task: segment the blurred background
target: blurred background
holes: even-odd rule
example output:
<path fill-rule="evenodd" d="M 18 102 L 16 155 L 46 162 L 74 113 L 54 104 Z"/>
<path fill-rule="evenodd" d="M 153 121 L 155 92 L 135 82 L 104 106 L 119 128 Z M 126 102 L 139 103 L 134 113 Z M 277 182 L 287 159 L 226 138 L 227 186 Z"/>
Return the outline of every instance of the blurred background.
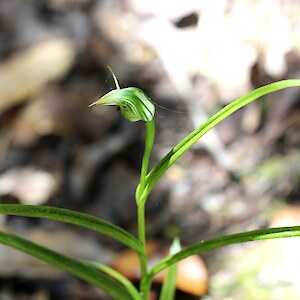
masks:
<path fill-rule="evenodd" d="M 129 123 L 112 107 L 87 107 L 94 101 L 115 87 L 106 65 L 113 67 L 122 87 L 135 86 L 144 90 L 157 105 L 155 117 L 157 132 L 151 165 L 155 164 L 179 141 L 224 105 L 255 88 L 277 80 L 300 77 L 300 2 L 296 0 L 226 0 L 212 1 L 190 0 L 39 0 L 1 0 L 0 5 L 0 202 L 57 206 L 87 212 L 110 221 L 136 234 L 136 212 L 134 194 L 138 180 L 144 141 L 144 123 Z M 150 196 L 147 208 L 147 233 L 153 247 L 153 257 L 159 257 L 175 237 L 179 236 L 183 246 L 219 235 L 273 226 L 300 225 L 300 134 L 300 89 L 292 88 L 268 96 L 238 111 L 203 138 L 170 169 Z M 201 275 L 191 287 L 178 290 L 177 299 L 300 299 L 300 240 L 295 238 L 291 240 L 283 240 L 237 245 L 204 254 L 196 261 Z M 0 246 L 0 299 L 53 300 L 67 299 L 84 300 L 109 299 L 99 290 L 19 252 Z M 75 257 L 95 260 L 118 267 L 122 257 L 120 244 L 79 228 L 45 220 L 0 216 L 0 227 L 36 242 Z M 130 268 L 134 269 L 134 261 L 125 256 Z"/>

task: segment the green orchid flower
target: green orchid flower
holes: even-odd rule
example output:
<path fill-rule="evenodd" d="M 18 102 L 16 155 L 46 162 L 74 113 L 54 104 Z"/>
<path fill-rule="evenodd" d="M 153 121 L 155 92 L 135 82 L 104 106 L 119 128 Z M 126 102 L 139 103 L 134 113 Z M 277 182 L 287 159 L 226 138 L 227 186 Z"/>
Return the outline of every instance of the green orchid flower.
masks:
<path fill-rule="evenodd" d="M 98 100 L 92 103 L 90 106 L 99 105 L 117 105 L 119 108 L 123 117 L 129 121 L 134 122 L 142 120 L 147 122 L 152 120 L 154 116 L 155 112 L 155 108 L 154 104 L 151 99 L 147 96 L 145 92 L 140 89 L 135 87 L 121 88 L 120 87 L 116 77 L 111 68 L 109 68 L 113 76 L 117 89 L 111 91 L 106 94 Z"/>

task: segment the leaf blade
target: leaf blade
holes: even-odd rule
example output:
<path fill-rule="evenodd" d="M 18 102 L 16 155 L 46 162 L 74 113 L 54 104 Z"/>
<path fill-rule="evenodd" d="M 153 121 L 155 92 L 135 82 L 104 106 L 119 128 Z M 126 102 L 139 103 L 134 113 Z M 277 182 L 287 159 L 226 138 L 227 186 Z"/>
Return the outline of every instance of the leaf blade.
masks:
<path fill-rule="evenodd" d="M 164 280 L 159 300 L 173 300 L 175 295 L 176 287 L 177 264 L 174 264 L 168 268 L 168 271 L 165 280 Z M 175 239 L 170 249 L 170 254 L 174 254 L 181 250 L 181 248 L 180 243 L 178 239 Z"/>
<path fill-rule="evenodd" d="M 300 86 L 300 80 L 294 79 L 290 80 L 284 80 L 280 81 L 258 88 L 247 94 L 237 99 L 226 106 L 210 118 L 187 136 L 174 147 L 169 152 L 149 173 L 146 180 L 146 186 L 143 192 L 145 198 L 151 191 L 157 182 L 160 178 L 176 160 L 180 157 L 194 144 L 206 133 L 214 127 L 220 122 L 227 117 L 239 109 L 251 102 L 265 95 L 290 87 L 296 87 Z"/>
<path fill-rule="evenodd" d="M 107 274 L 119 282 L 128 292 L 132 297 L 133 300 L 142 300 L 142 299 L 139 293 L 132 283 L 125 277 L 113 269 L 105 265 L 101 264 L 97 262 L 89 261 L 85 261 L 84 263 L 101 271 L 102 272 Z"/>
<path fill-rule="evenodd" d="M 253 241 L 282 238 L 300 237 L 300 226 L 294 226 L 292 227 L 283 227 L 262 229 L 251 231 L 228 235 L 219 237 L 205 241 L 201 241 L 201 242 L 185 248 L 176 254 L 170 255 L 166 257 L 158 263 L 149 271 L 147 280 L 150 280 L 158 273 L 176 263 L 190 256 L 212 250 L 229 245 L 239 243 L 244 243 Z"/>
<path fill-rule="evenodd" d="M 90 215 L 75 211 L 71 210 L 54 207 L 46 206 L 27 205 L 17 204 L 0 204 L 0 214 L 20 216 L 28 217 L 41 218 L 49 219 L 57 221 L 64 222 L 84 227 L 110 237 L 124 244 L 133 249 L 139 253 L 141 252 L 141 248 L 140 243 L 137 239 L 126 231 L 119 227 L 111 223 Z"/>
<path fill-rule="evenodd" d="M 112 279 L 106 275 L 99 272 L 93 268 L 88 266 L 81 262 L 77 260 L 64 255 L 39 245 L 7 232 L 0 231 L 0 243 L 7 246 L 14 248 L 30 255 L 67 272 L 92 284 L 100 288 L 110 295 L 120 300 L 127 299 L 125 300 L 130 300 L 131 298 L 127 293 L 125 289 Z"/>

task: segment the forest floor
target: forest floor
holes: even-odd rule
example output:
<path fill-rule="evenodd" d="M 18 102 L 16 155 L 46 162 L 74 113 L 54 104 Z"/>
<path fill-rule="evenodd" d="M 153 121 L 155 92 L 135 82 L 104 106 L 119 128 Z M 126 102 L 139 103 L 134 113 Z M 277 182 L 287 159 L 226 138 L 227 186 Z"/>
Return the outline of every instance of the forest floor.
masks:
<path fill-rule="evenodd" d="M 111 65 L 118 77 L 122 87 L 135 86 L 144 90 L 156 103 L 156 136 L 151 165 L 155 164 L 178 142 L 220 108 L 252 89 L 277 80 L 300 77 L 300 4 L 296 1 L 223 1 L 217 6 L 200 1 L 166 1 L 110 0 L 20 1 L 0 1 L 0 202 L 57 206 L 87 212 L 112 222 L 136 234 L 135 190 L 138 180 L 144 141 L 144 124 L 126 122 L 115 108 L 107 107 L 88 108 L 90 104 L 115 86 L 106 66 Z M 183 246 L 220 235 L 267 227 L 295 225 L 300 223 L 300 121 L 300 89 L 288 89 L 260 100 L 235 113 L 199 142 L 170 169 L 150 196 L 147 208 L 147 236 L 159 244 L 168 245 L 178 235 Z M 202 255 L 208 274 L 209 289 L 204 299 L 300 299 L 299 268 L 299 239 L 232 246 Z M 58 300 L 63 299 L 86 300 L 106 299 L 99 290 L 25 255 L 0 245 L 0 300 Z M 13 232 L 41 244 L 75 257 L 97 260 L 110 265 L 122 248 L 118 243 L 78 228 L 45 220 L 0 216 L 0 228 Z"/>

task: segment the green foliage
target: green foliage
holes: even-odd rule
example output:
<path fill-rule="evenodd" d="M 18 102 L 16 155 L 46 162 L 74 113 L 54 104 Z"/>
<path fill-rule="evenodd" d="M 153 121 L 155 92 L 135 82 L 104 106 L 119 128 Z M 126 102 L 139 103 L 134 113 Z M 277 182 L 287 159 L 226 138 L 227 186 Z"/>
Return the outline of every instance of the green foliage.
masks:
<path fill-rule="evenodd" d="M 8 233 L 0 231 L 0 243 L 11 247 L 21 251 L 37 258 L 52 265 L 57 267 L 94 285 L 99 287 L 105 291 L 116 299 L 121 300 L 126 299 L 130 300 L 131 298 L 127 291 L 118 283 L 105 274 L 100 272 L 93 267 L 91 267 L 80 261 L 63 255 L 46 248 L 33 243 L 15 235 Z"/>
<path fill-rule="evenodd" d="M 95 262 L 86 261 L 85 264 L 89 266 L 93 267 L 98 270 L 104 273 L 105 273 L 117 281 L 127 290 L 128 294 L 130 294 L 133 300 L 142 300 L 142 299 L 139 293 L 132 283 L 129 280 L 113 269 L 105 265 Z"/>
<path fill-rule="evenodd" d="M 133 236 L 126 231 L 119 227 L 113 224 L 103 220 L 90 215 L 78 212 L 71 210 L 47 206 L 31 205 L 5 204 L 0 204 L 0 214 L 30 217 L 39 218 L 49 219 L 63 222 L 81 226 L 97 232 L 110 237 L 124 244 L 138 252 L 141 252 L 142 250 L 140 242 Z"/>
<path fill-rule="evenodd" d="M 116 299 L 148 300 L 153 277 L 162 270 L 169 268 L 169 274 L 162 290 L 161 299 L 173 299 L 176 273 L 176 264 L 183 259 L 195 254 L 232 244 L 260 240 L 300 236 L 300 227 L 289 227 L 265 229 L 219 237 L 211 240 L 201 242 L 179 250 L 175 243 L 178 252 L 169 255 L 148 271 L 147 264 L 145 225 L 145 206 L 147 197 L 158 181 L 171 165 L 207 132 L 224 119 L 240 108 L 264 95 L 289 87 L 300 86 L 300 80 L 286 80 L 273 83 L 257 89 L 238 99 L 226 106 L 191 133 L 179 143 L 149 172 L 148 165 L 153 144 L 155 131 L 154 120 L 155 107 L 152 101 L 142 90 L 132 87 L 121 89 L 115 75 L 111 69 L 117 88 L 90 105 L 116 105 L 120 108 L 122 116 L 128 120 L 133 122 L 141 120 L 145 121 L 146 131 L 145 150 L 142 163 L 140 182 L 136 191 L 136 200 L 138 211 L 138 239 L 122 229 L 110 223 L 89 215 L 65 209 L 42 206 L 0 204 L 0 214 L 44 218 L 73 224 L 88 228 L 110 237 L 133 249 L 139 255 L 141 271 L 140 292 L 124 277 L 108 267 L 95 262 L 83 262 L 63 255 L 8 233 L 0 232 L 0 243 L 22 251 L 70 273 L 102 289 Z"/>
<path fill-rule="evenodd" d="M 157 274 L 163 270 L 169 267 L 190 256 L 212 250 L 229 245 L 233 244 L 242 243 L 253 241 L 272 239 L 293 237 L 300 236 L 300 226 L 294 226 L 292 227 L 284 227 L 263 229 L 235 234 L 231 235 L 222 236 L 217 238 L 201 242 L 190 246 L 185 248 L 178 253 L 167 256 L 149 271 L 148 276 L 149 278 L 153 278 Z"/>
<path fill-rule="evenodd" d="M 277 82 L 256 89 L 232 102 L 219 111 L 210 118 L 187 136 L 174 147 L 170 150 L 168 154 L 154 167 L 148 175 L 146 181 L 146 186 L 143 192 L 147 195 L 151 192 L 152 189 L 160 178 L 179 157 L 180 157 L 194 144 L 206 133 L 213 128 L 219 123 L 226 118 L 239 109 L 253 101 L 263 96 L 271 93 L 288 87 L 292 87 L 299 86 L 300 80 L 285 80 Z"/>
<path fill-rule="evenodd" d="M 166 278 L 163 283 L 161 292 L 159 300 L 170 300 L 174 299 L 175 292 L 176 288 L 176 280 L 177 266 L 178 265 L 174 264 L 168 268 L 168 270 Z M 171 244 L 170 253 L 171 255 L 176 253 L 180 251 L 181 249 L 179 239 L 175 239 L 172 245 Z"/>

